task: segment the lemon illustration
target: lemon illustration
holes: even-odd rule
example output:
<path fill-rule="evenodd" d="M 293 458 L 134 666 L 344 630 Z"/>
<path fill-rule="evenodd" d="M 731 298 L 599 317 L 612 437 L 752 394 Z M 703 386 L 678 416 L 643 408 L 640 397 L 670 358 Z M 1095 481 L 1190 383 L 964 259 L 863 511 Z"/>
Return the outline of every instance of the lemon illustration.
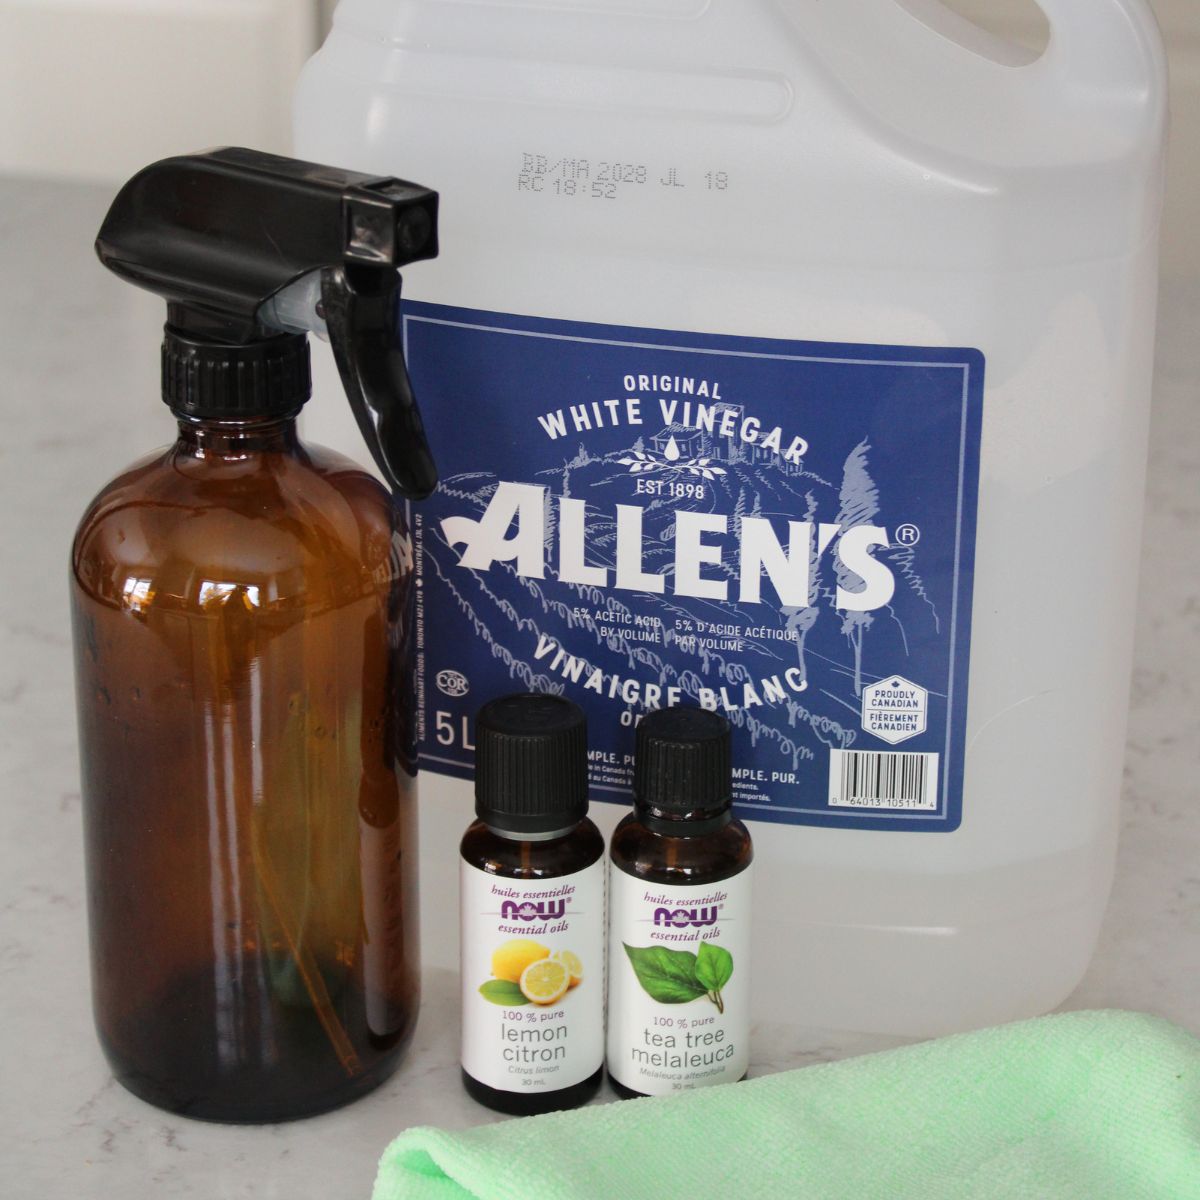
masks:
<path fill-rule="evenodd" d="M 551 955 L 552 959 L 561 962 L 567 969 L 569 976 L 569 987 L 573 988 L 579 985 L 583 979 L 583 965 L 578 955 L 568 950 L 561 950 Z"/>
<path fill-rule="evenodd" d="M 519 981 L 519 986 L 522 993 L 532 1003 L 545 1006 L 555 1003 L 564 996 L 570 985 L 570 975 L 567 967 L 562 962 L 555 959 L 546 958 L 529 964 L 524 970 Z"/>
<path fill-rule="evenodd" d="M 496 978 L 514 983 L 518 983 L 527 967 L 531 964 L 547 958 L 550 954 L 550 948 L 531 939 L 523 938 L 514 938 L 504 943 L 493 952 L 491 963 L 492 973 Z"/>

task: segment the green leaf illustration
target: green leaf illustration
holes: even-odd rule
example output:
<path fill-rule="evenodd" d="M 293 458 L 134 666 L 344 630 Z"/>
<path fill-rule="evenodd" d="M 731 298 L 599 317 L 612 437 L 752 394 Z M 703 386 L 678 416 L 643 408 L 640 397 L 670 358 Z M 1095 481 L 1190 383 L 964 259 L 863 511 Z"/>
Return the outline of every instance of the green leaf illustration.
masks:
<path fill-rule="evenodd" d="M 725 948 L 702 941 L 698 949 L 696 968 L 696 978 L 708 991 L 719 993 L 732 976 L 733 970 L 733 957 Z"/>
<path fill-rule="evenodd" d="M 482 984 L 478 990 L 485 999 L 494 1004 L 506 1007 L 524 1006 L 530 1003 L 522 992 L 518 984 L 505 980 L 493 979 Z"/>
<path fill-rule="evenodd" d="M 696 977 L 696 956 L 688 951 L 675 951 L 662 946 L 639 948 L 623 945 L 643 990 L 655 1000 L 667 1004 L 685 1003 L 705 995 L 708 990 Z"/>

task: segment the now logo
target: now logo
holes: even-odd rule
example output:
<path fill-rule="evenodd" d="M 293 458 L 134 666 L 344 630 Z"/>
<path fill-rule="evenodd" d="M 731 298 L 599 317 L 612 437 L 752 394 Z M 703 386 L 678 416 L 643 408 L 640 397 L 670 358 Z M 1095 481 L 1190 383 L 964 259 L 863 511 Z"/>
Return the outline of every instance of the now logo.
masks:
<path fill-rule="evenodd" d="M 720 910 L 716 907 L 681 909 L 669 909 L 661 907 L 655 910 L 653 921 L 655 926 L 665 926 L 677 928 L 709 926 L 715 924 Z"/>
<path fill-rule="evenodd" d="M 559 919 L 565 914 L 566 899 L 558 899 L 549 901 L 533 902 L 527 901 L 519 903 L 511 900 L 504 901 L 501 907 L 501 919 L 518 919 L 529 922 Z"/>

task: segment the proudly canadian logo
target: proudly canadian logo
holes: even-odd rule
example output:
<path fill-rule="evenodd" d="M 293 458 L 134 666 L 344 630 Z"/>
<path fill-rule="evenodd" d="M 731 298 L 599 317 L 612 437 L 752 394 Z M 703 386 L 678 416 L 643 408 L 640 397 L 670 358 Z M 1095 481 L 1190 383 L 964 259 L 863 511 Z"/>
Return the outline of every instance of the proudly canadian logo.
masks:
<path fill-rule="evenodd" d="M 886 742 L 895 745 L 923 734 L 927 729 L 929 694 L 927 689 L 903 677 L 894 676 L 864 688 L 862 702 L 862 729 Z"/>
<path fill-rule="evenodd" d="M 716 907 L 670 909 L 665 907 L 655 908 L 653 919 L 654 926 L 678 928 L 711 926 L 715 924 L 720 910 Z"/>
<path fill-rule="evenodd" d="M 527 922 L 544 921 L 561 919 L 565 912 L 567 901 L 564 897 L 559 899 L 535 902 L 527 901 L 521 902 L 506 900 L 502 903 L 500 915 L 502 920 L 521 920 Z"/>

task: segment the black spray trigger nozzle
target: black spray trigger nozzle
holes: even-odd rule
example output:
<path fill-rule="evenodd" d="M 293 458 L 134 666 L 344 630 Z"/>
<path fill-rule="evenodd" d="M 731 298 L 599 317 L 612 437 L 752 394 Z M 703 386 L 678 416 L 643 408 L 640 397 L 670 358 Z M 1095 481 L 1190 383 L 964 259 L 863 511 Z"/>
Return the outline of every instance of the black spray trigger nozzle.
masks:
<path fill-rule="evenodd" d="M 411 499 L 424 499 L 437 487 L 437 473 L 411 385 L 398 332 L 401 279 L 397 272 L 380 273 L 351 266 L 327 268 L 321 272 L 321 304 L 328 335 L 345 391 L 361 432 L 379 468 L 393 487 Z"/>
<path fill-rule="evenodd" d="M 127 281 L 155 292 L 168 302 L 168 325 L 164 342 L 164 400 L 188 416 L 236 419 L 269 413 L 294 412 L 308 397 L 307 350 L 298 333 L 328 333 L 352 409 L 374 458 L 390 483 L 412 499 L 429 494 L 437 480 L 404 361 L 398 325 L 401 266 L 438 255 L 437 194 L 421 185 L 235 148 L 162 160 L 142 170 L 121 189 L 96 240 L 103 263 Z"/>

